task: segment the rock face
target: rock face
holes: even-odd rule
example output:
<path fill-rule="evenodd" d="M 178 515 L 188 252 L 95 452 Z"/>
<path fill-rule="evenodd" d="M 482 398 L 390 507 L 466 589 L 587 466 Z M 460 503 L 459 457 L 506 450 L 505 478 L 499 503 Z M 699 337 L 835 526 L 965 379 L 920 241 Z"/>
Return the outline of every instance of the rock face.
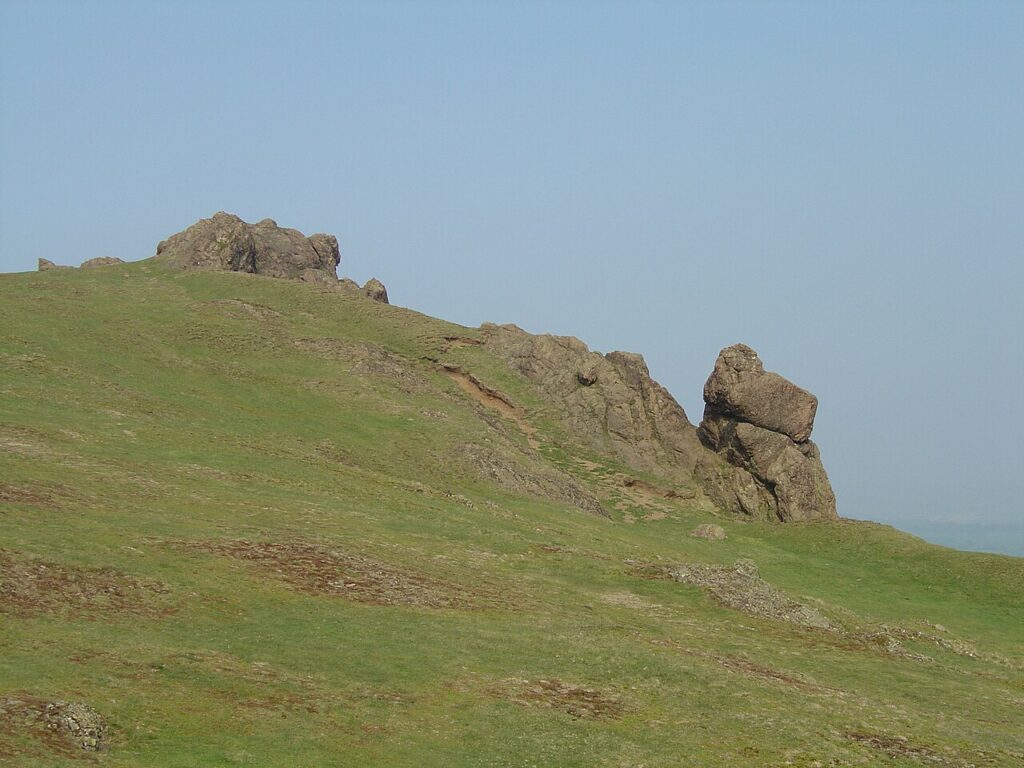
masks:
<path fill-rule="evenodd" d="M 185 230 L 161 242 L 157 249 L 157 256 L 182 269 L 198 268 L 245 272 L 273 277 L 299 279 L 312 283 L 332 284 L 337 281 L 336 269 L 340 261 L 340 253 L 336 237 L 325 234 L 315 234 L 307 238 L 298 230 L 279 227 L 272 219 L 266 219 L 251 225 L 231 214 L 221 212 L 208 219 L 203 219 Z"/>
<path fill-rule="evenodd" d="M 702 442 L 733 466 L 733 472 L 705 472 L 703 478 L 715 496 L 730 506 L 757 517 L 787 521 L 833 519 L 837 517 L 835 498 L 815 444 L 809 439 L 817 406 L 816 397 L 776 374 L 765 371 L 755 351 L 742 344 L 723 349 L 704 388 L 705 412 L 698 433 Z"/>
<path fill-rule="evenodd" d="M 119 264 L 125 264 L 124 260 L 117 257 L 104 256 L 90 259 L 81 264 L 81 268 L 89 268 L 107 266 Z"/>
<path fill-rule="evenodd" d="M 388 304 L 389 300 L 386 288 L 382 282 L 376 278 L 372 278 L 365 283 L 361 290 L 362 294 L 375 301 L 381 303 Z"/>
<path fill-rule="evenodd" d="M 655 473 L 674 483 L 692 485 L 694 464 L 706 453 L 683 409 L 663 387 L 652 379 L 641 355 L 625 352 L 612 352 L 606 355 L 591 351 L 581 340 L 571 337 L 530 334 L 513 325 L 485 324 L 482 328 L 486 346 L 508 362 L 510 366 L 538 386 L 562 427 L 578 442 L 638 470 Z"/>

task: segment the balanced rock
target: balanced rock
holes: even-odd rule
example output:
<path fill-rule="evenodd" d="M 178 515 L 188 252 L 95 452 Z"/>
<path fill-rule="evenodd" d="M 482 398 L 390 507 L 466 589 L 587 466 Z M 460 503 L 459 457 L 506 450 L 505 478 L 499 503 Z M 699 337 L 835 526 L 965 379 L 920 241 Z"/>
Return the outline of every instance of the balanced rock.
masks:
<path fill-rule="evenodd" d="M 388 304 L 389 300 L 386 288 L 382 282 L 376 278 L 372 278 L 365 283 L 361 290 L 364 295 L 373 300 L 381 303 Z"/>
<path fill-rule="evenodd" d="M 298 230 L 279 227 L 271 218 L 251 225 L 233 214 L 220 212 L 208 219 L 204 219 L 158 244 L 157 256 L 181 269 L 211 269 L 245 272 L 273 277 L 299 279 L 309 282 L 328 284 L 337 280 L 336 270 L 341 258 L 336 237 L 325 234 L 315 234 L 307 238 Z"/>
<path fill-rule="evenodd" d="M 713 371 L 704 387 L 705 413 L 728 416 L 767 429 L 787 435 L 795 442 L 806 441 L 810 436 L 817 407 L 816 397 L 775 373 L 766 372 L 756 352 L 746 345 L 738 344 L 721 350 Z"/>
<path fill-rule="evenodd" d="M 705 413 L 697 433 L 701 441 L 736 469 L 730 476 L 716 478 L 719 497 L 734 494 L 734 506 L 751 515 L 788 521 L 833 519 L 837 516 L 835 498 L 816 445 L 809 440 L 817 405 L 816 397 L 776 374 L 766 372 L 755 351 L 744 345 L 736 345 L 722 350 L 704 389 Z"/>

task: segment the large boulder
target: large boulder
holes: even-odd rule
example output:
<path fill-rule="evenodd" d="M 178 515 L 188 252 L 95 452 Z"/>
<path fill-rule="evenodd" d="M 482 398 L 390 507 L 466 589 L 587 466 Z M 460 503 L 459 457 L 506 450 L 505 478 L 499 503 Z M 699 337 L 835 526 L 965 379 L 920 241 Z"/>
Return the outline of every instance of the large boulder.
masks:
<path fill-rule="evenodd" d="M 388 304 L 389 300 L 386 288 L 382 282 L 376 278 L 372 278 L 364 284 L 361 290 L 363 295 L 379 303 Z"/>
<path fill-rule="evenodd" d="M 336 282 L 336 269 L 341 260 L 337 239 L 333 235 L 315 234 L 307 238 L 298 230 L 280 227 L 270 218 L 251 225 L 233 214 L 220 212 L 208 219 L 202 219 L 185 230 L 161 242 L 157 249 L 157 257 L 183 269 L 213 269 L 245 272 L 273 277 L 299 279 L 316 283 Z"/>
<path fill-rule="evenodd" d="M 90 268 L 117 265 L 118 264 L 125 264 L 124 260 L 117 257 L 105 256 L 97 257 L 87 260 L 81 264 L 81 268 Z"/>
<path fill-rule="evenodd" d="M 779 375 L 765 370 L 756 352 L 746 345 L 738 344 L 723 349 L 719 355 L 712 373 L 704 387 L 705 413 L 730 417 L 789 436 L 794 442 L 802 442 L 810 437 L 817 406 L 817 398 Z"/>
<path fill-rule="evenodd" d="M 814 396 L 778 375 L 765 371 L 756 353 L 744 345 L 736 345 L 722 350 L 704 389 L 705 413 L 697 433 L 701 441 L 738 471 L 710 474 L 705 479 L 730 505 L 754 516 L 790 521 L 833 519 L 837 516 L 835 498 L 816 445 L 809 440 L 817 404 Z"/>

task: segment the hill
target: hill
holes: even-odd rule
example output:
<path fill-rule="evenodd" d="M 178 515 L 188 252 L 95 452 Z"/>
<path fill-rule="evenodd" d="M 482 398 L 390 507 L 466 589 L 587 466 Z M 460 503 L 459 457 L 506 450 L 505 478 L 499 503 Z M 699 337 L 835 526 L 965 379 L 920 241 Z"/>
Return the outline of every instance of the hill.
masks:
<path fill-rule="evenodd" d="M 699 486 L 579 436 L 543 384 L 510 365 L 504 346 L 483 342 L 515 329 L 461 327 L 349 291 L 237 272 L 183 271 L 156 260 L 0 277 L 0 738 L 0 759 L 13 766 L 76 765 L 90 759 L 109 766 L 665 766 L 1020 765 L 1024 751 L 1024 559 L 945 550 L 881 525 L 845 520 L 776 523 L 723 511 Z M 700 525 L 719 526 L 727 538 L 691 536 Z"/>

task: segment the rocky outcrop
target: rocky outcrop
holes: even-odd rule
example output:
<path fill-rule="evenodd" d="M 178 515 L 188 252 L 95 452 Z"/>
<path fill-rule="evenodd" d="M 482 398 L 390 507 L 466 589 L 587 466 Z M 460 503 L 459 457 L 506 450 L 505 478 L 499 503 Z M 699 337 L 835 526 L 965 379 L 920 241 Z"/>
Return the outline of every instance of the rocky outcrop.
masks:
<path fill-rule="evenodd" d="M 120 264 L 125 264 L 124 260 L 117 257 L 104 256 L 102 257 L 97 257 L 87 260 L 81 264 L 81 268 L 90 268 L 115 265 Z"/>
<path fill-rule="evenodd" d="M 73 267 L 62 265 L 58 265 L 50 260 L 43 258 L 38 258 L 38 272 L 64 269 L 70 269 Z"/>
<path fill-rule="evenodd" d="M 815 397 L 777 374 L 765 371 L 755 351 L 741 344 L 723 349 L 704 388 L 705 413 L 697 433 L 704 444 L 734 467 L 732 472 L 703 472 L 705 484 L 719 500 L 756 517 L 793 521 L 833 519 L 837 516 L 835 498 L 815 444 L 809 440 L 818 403 Z"/>
<path fill-rule="evenodd" d="M 272 277 L 297 279 L 320 284 L 332 284 L 337 282 L 336 269 L 340 262 L 340 253 L 336 237 L 318 233 L 307 238 L 298 230 L 279 227 L 272 219 L 265 219 L 255 224 L 250 224 L 231 214 L 220 212 L 208 219 L 203 219 L 181 232 L 161 242 L 157 249 L 157 257 L 181 269 L 212 269 L 244 272 Z"/>
<path fill-rule="evenodd" d="M 613 352 L 606 355 L 591 351 L 581 340 L 571 337 L 530 334 L 513 325 L 484 324 L 481 328 L 486 345 L 539 388 L 554 417 L 576 442 L 611 457 L 636 470 L 654 473 L 674 483 L 691 485 L 693 465 L 704 451 L 683 409 L 662 386 L 652 379 L 642 356 L 625 352 Z"/>
<path fill-rule="evenodd" d="M 536 386 L 548 409 L 546 416 L 560 425 L 572 442 L 607 456 L 637 471 L 651 473 L 677 486 L 686 486 L 715 506 L 759 519 L 777 521 L 835 519 L 835 499 L 815 445 L 809 440 L 817 404 L 816 397 L 776 374 L 765 371 L 755 352 L 742 344 L 723 350 L 705 387 L 706 410 L 700 428 L 695 428 L 668 391 L 652 379 L 642 356 L 626 352 L 596 353 L 575 337 L 530 334 L 513 325 L 485 324 L 480 328 L 485 345 Z"/>
<path fill-rule="evenodd" d="M 389 303 L 388 295 L 386 288 L 382 282 L 375 278 L 370 278 L 361 289 L 362 294 L 374 301 L 385 304 Z"/>

